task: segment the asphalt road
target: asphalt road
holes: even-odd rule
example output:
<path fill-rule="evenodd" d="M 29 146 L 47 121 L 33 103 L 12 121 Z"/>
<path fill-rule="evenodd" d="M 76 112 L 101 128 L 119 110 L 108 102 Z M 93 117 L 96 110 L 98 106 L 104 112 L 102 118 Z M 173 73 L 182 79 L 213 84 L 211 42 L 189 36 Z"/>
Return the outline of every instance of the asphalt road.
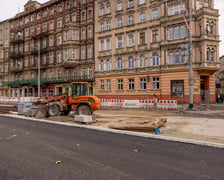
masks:
<path fill-rule="evenodd" d="M 51 124 L 19 119 L 0 117 L 0 180 L 69 180 L 140 180 L 144 179 L 149 180 L 198 180 L 203 179 L 220 180 L 224 180 L 224 149 L 221 149 L 188 144 L 165 141 L 111 133 L 85 129 Z"/>

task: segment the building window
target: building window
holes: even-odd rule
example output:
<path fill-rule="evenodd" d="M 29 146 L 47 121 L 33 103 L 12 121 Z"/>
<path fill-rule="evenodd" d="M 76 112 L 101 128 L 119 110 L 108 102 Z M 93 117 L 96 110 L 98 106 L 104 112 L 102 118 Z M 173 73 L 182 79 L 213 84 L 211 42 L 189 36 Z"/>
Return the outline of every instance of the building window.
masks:
<path fill-rule="evenodd" d="M 62 56 L 61 52 L 58 52 L 57 55 L 57 62 L 60 63 L 62 62 Z"/>
<path fill-rule="evenodd" d="M 92 38 L 92 28 L 88 28 L 88 38 Z"/>
<path fill-rule="evenodd" d="M 140 90 L 146 90 L 146 78 L 140 78 Z"/>
<path fill-rule="evenodd" d="M 88 47 L 88 58 L 92 58 L 92 47 Z"/>
<path fill-rule="evenodd" d="M 91 19 L 92 17 L 92 10 L 88 10 L 88 19 Z"/>
<path fill-rule="evenodd" d="M 120 19 L 117 19 L 117 27 L 120 28 L 122 27 L 123 23 L 122 22 L 122 18 L 118 18 Z"/>
<path fill-rule="evenodd" d="M 157 30 L 152 30 L 152 41 L 153 43 L 158 42 L 159 42 L 159 31 Z"/>
<path fill-rule="evenodd" d="M 144 45 L 146 43 L 145 40 L 145 32 L 141 32 L 139 35 L 139 43 L 140 45 Z"/>
<path fill-rule="evenodd" d="M 134 60 L 133 56 L 130 56 L 128 59 L 128 67 L 130 68 L 134 68 Z"/>
<path fill-rule="evenodd" d="M 169 40 L 178 39 L 187 37 L 186 36 L 186 26 L 182 25 L 182 26 L 173 27 L 169 28 Z"/>
<path fill-rule="evenodd" d="M 110 30 L 111 29 L 111 25 L 110 21 L 107 21 L 106 24 L 106 30 Z"/>
<path fill-rule="evenodd" d="M 86 55 L 85 48 L 82 48 L 81 51 L 81 59 L 85 59 L 86 57 Z"/>
<path fill-rule="evenodd" d="M 143 12 L 139 14 L 139 22 L 145 22 L 146 20 L 146 16 L 145 12 Z"/>
<path fill-rule="evenodd" d="M 81 78 L 84 79 L 86 75 L 86 69 L 84 68 L 82 68 L 81 73 Z"/>
<path fill-rule="evenodd" d="M 110 14 L 111 12 L 111 10 L 110 5 L 107 5 L 106 8 L 106 14 Z"/>
<path fill-rule="evenodd" d="M 134 7 L 134 0 L 128 0 L 128 8 Z"/>
<path fill-rule="evenodd" d="M 117 11 L 121 11 L 123 9 L 123 5 L 122 2 L 118 2 L 117 5 Z"/>
<path fill-rule="evenodd" d="M 144 54 L 142 54 L 142 56 L 141 54 L 139 58 L 140 58 L 139 66 L 141 67 L 145 67 L 146 65 L 146 58 Z"/>
<path fill-rule="evenodd" d="M 128 45 L 129 47 L 134 46 L 134 34 L 128 34 Z"/>
<path fill-rule="evenodd" d="M 123 61 L 121 57 L 119 59 L 118 57 L 117 63 L 117 67 L 118 69 L 122 69 L 123 67 Z"/>
<path fill-rule="evenodd" d="M 82 41 L 83 40 L 86 39 L 86 30 L 84 29 L 82 29 L 81 33 L 82 31 L 81 36 Z"/>
<path fill-rule="evenodd" d="M 77 37 L 76 36 L 77 33 L 76 30 L 73 30 L 72 33 L 72 40 L 76 40 Z"/>
<path fill-rule="evenodd" d="M 168 16 L 170 16 L 183 13 L 185 12 L 185 4 L 178 3 L 174 3 L 176 4 L 168 5 Z"/>
<path fill-rule="evenodd" d="M 123 79 L 119 79 L 118 82 L 118 90 L 123 90 Z"/>
<path fill-rule="evenodd" d="M 101 60 L 100 63 L 100 71 L 104 71 L 104 60 Z"/>
<path fill-rule="evenodd" d="M 69 50 L 67 49 L 65 49 L 65 60 L 68 60 L 69 58 Z"/>
<path fill-rule="evenodd" d="M 111 89 L 111 80 L 107 80 L 107 90 L 110 91 Z"/>
<path fill-rule="evenodd" d="M 152 59 L 153 61 L 153 66 L 159 66 L 160 65 L 159 61 L 159 57 L 158 53 L 153 53 Z"/>
<path fill-rule="evenodd" d="M 106 38 L 106 46 L 107 50 L 110 50 L 111 48 L 111 41 L 109 37 L 107 40 Z"/>
<path fill-rule="evenodd" d="M 104 7 L 102 7 L 104 6 L 100 7 L 99 15 L 101 16 L 104 15 Z"/>
<path fill-rule="evenodd" d="M 159 17 L 159 13 L 158 9 L 153 9 L 152 12 L 152 20 L 158 19 Z"/>
<path fill-rule="evenodd" d="M 69 34 L 67 30 L 65 33 L 65 39 L 66 41 L 69 40 Z"/>
<path fill-rule="evenodd" d="M 100 26 L 100 32 L 103 32 L 104 30 L 104 23 L 101 23 Z"/>
<path fill-rule="evenodd" d="M 82 21 L 86 20 L 86 18 L 85 14 L 86 16 L 85 12 L 82 12 L 81 15 L 81 19 Z"/>
<path fill-rule="evenodd" d="M 104 51 L 104 39 L 101 39 L 100 42 L 100 51 Z"/>
<path fill-rule="evenodd" d="M 134 90 L 135 89 L 134 84 L 134 79 L 129 79 L 129 90 Z"/>
<path fill-rule="evenodd" d="M 120 37 L 117 37 L 117 48 L 123 48 L 123 40 L 122 36 L 118 36 Z"/>
<path fill-rule="evenodd" d="M 153 88 L 154 90 L 158 90 L 160 88 L 159 77 L 153 77 Z"/>
<path fill-rule="evenodd" d="M 75 60 L 76 58 L 76 49 L 72 49 L 72 59 Z"/>
<path fill-rule="evenodd" d="M 135 16 L 131 15 L 129 16 L 128 17 L 128 25 L 133 25 L 134 23 L 134 17 Z"/>
<path fill-rule="evenodd" d="M 88 78 L 90 78 L 91 79 L 93 75 L 93 72 L 92 67 L 89 67 L 88 70 Z"/>
<path fill-rule="evenodd" d="M 58 70 L 58 78 L 62 78 L 62 74 L 61 70 Z"/>
<path fill-rule="evenodd" d="M 57 42 L 58 45 L 61 45 L 62 43 L 62 36 L 60 35 L 58 35 Z"/>
<path fill-rule="evenodd" d="M 169 64 L 182 64 L 186 62 L 186 57 L 187 51 L 185 50 L 181 51 L 179 51 L 169 52 Z"/>
<path fill-rule="evenodd" d="M 58 20 L 57 23 L 57 28 L 61 28 L 62 26 L 62 20 Z"/>
<path fill-rule="evenodd" d="M 182 97 L 182 96 L 184 93 L 184 81 L 182 80 L 171 80 L 171 97 Z"/>
<path fill-rule="evenodd" d="M 104 91 L 105 87 L 104 89 L 104 80 L 99 81 L 101 82 L 101 91 Z"/>
<path fill-rule="evenodd" d="M 109 71 L 111 70 L 111 63 L 110 59 L 107 59 L 106 64 L 106 70 Z"/>

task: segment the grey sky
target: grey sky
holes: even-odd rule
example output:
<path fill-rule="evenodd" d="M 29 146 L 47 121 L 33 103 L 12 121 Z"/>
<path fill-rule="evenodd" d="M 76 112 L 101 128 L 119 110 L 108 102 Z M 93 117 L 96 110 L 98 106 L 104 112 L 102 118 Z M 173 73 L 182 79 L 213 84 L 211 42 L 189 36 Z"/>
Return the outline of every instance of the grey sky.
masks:
<path fill-rule="evenodd" d="M 28 0 L 7 0 L 5 1 L 1 0 L 2 2 L 0 8 L 0 21 L 2 21 L 9 18 L 13 17 L 14 15 L 20 11 L 20 13 L 23 9 L 24 5 Z M 219 9 L 220 16 L 219 21 L 219 30 L 221 43 L 220 44 L 220 56 L 223 55 L 224 55 L 224 28 L 221 27 L 224 26 L 224 5 L 223 0 L 215 0 L 215 8 Z M 44 3 L 48 1 L 49 0 L 36 0 L 40 3 Z"/>

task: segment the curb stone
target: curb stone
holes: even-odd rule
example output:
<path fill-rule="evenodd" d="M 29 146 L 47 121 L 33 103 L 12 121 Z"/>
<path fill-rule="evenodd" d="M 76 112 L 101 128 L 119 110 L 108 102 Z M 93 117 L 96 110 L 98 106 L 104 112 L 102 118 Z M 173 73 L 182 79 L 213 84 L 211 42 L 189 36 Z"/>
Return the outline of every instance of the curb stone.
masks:
<path fill-rule="evenodd" d="M 140 132 L 127 131 L 123 130 L 110 129 L 108 128 L 93 126 L 84 125 L 68 123 L 54 121 L 39 119 L 34 118 L 30 117 L 22 117 L 17 115 L 5 114 L 1 114 L 0 116 L 5 117 L 10 117 L 20 119 L 35 121 L 45 123 L 55 124 L 60 125 L 74 127 L 79 127 L 94 130 L 108 132 L 119 134 L 129 135 L 134 136 L 149 138 L 157 139 L 162 140 L 168 141 L 179 142 L 189 144 L 199 145 L 204 146 L 220 148 L 224 149 L 224 144 L 204 141 L 195 140 L 182 138 L 170 137 L 172 136 L 157 135 Z"/>

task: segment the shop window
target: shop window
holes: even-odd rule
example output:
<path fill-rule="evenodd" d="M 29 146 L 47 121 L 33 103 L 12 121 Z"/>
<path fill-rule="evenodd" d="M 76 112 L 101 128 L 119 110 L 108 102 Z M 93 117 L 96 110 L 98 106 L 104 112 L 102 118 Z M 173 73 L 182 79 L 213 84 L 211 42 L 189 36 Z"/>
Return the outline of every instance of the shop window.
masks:
<path fill-rule="evenodd" d="M 182 80 L 171 80 L 171 97 L 182 97 L 182 96 L 184 93 L 184 81 Z"/>

